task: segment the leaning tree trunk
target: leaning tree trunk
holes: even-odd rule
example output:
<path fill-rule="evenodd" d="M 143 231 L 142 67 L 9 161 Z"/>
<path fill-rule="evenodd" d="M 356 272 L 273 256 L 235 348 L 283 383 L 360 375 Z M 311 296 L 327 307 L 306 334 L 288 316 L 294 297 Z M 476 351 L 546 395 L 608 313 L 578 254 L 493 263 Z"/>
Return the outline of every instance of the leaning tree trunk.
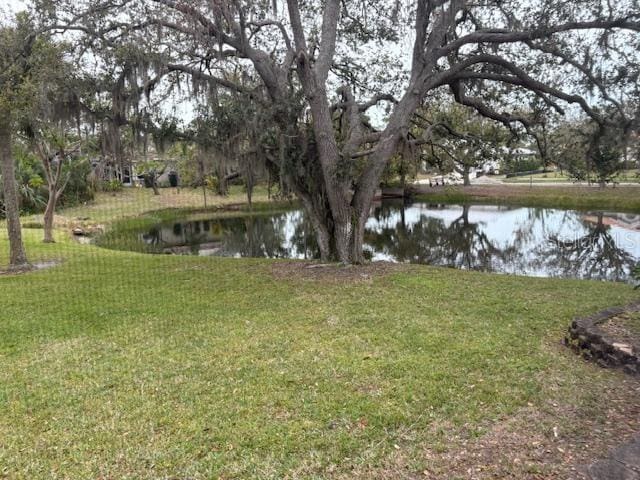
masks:
<path fill-rule="evenodd" d="M 216 191 L 219 196 L 227 196 L 229 193 L 226 164 L 225 153 L 223 152 L 218 152 L 216 156 L 217 156 L 216 168 L 218 181 L 216 187 Z"/>
<path fill-rule="evenodd" d="M 225 176 L 223 175 L 218 178 L 219 179 L 217 183 L 216 190 L 217 195 L 222 196 L 229 196 L 228 182 Z"/>
<path fill-rule="evenodd" d="M 29 266 L 22 239 L 21 228 L 19 214 L 18 195 L 16 186 L 14 161 L 11 150 L 12 139 L 10 125 L 5 122 L 0 122 L 0 172 L 2 175 L 3 183 L 4 201 L 10 249 L 9 269 L 24 269 Z"/>
<path fill-rule="evenodd" d="M 375 192 L 379 185 L 384 170 L 390 159 L 397 151 L 399 143 L 406 130 L 404 126 L 408 124 L 411 116 L 420 103 L 420 97 L 411 86 L 409 91 L 398 104 L 381 136 L 375 151 L 371 156 L 368 167 L 361 175 L 357 182 L 354 196 L 351 203 L 352 207 L 352 232 L 350 240 L 350 258 L 353 263 L 364 263 L 363 249 L 365 229 Z"/>
<path fill-rule="evenodd" d="M 158 176 L 155 170 L 153 170 L 147 174 L 148 176 L 151 187 L 155 196 L 159 196 L 160 192 L 158 186 Z"/>

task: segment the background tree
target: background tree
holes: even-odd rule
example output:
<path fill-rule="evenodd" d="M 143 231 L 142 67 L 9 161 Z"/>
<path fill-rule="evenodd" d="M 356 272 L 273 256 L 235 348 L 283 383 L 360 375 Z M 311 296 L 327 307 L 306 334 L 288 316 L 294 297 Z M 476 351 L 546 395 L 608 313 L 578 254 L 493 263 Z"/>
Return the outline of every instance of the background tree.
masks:
<path fill-rule="evenodd" d="M 633 137 L 625 134 L 623 130 L 614 125 L 600 125 L 585 118 L 570 122 L 561 122 L 552 128 L 548 136 L 549 152 L 549 160 L 556 164 L 561 170 L 572 178 L 579 181 L 595 181 L 604 187 L 608 183 L 614 180 L 615 176 L 632 163 L 625 159 L 633 158 Z"/>
<path fill-rule="evenodd" d="M 588 144 L 584 126 L 581 122 L 575 121 L 572 122 L 564 121 L 559 123 L 550 131 L 548 140 L 550 161 L 558 167 L 561 173 L 565 173 L 572 178 L 578 180 L 587 180 L 589 174 L 587 170 L 587 160 Z"/>
<path fill-rule="evenodd" d="M 595 127 L 595 133 L 591 136 L 587 153 L 588 160 L 596 175 L 597 182 L 604 187 L 608 182 L 612 181 L 613 177 L 623 169 L 623 144 L 622 133 L 618 129 L 606 127 L 599 125 Z"/>
<path fill-rule="evenodd" d="M 19 212 L 19 200 L 16 182 L 14 157 L 12 151 L 16 123 L 29 107 L 29 101 L 37 90 L 37 75 L 33 73 L 39 62 L 39 46 L 32 26 L 25 15 L 19 15 L 13 24 L 6 20 L 0 25 L 0 173 L 2 177 L 4 211 L 6 218 L 10 249 L 9 262 L 9 269 L 19 269 L 30 268 L 23 243 Z"/>
<path fill-rule="evenodd" d="M 71 172 L 65 169 L 65 164 L 71 162 L 78 152 L 80 146 L 79 142 L 74 145 L 70 144 L 67 134 L 63 129 L 57 131 L 43 131 L 34 133 L 31 141 L 43 167 L 47 191 L 47 200 L 43 218 L 44 228 L 43 243 L 54 243 L 53 233 L 55 209 L 71 178 Z"/>
<path fill-rule="evenodd" d="M 414 115 L 414 134 L 417 139 L 424 138 L 424 143 L 421 148 L 428 163 L 439 168 L 444 173 L 454 171 L 462 175 L 464 186 L 470 185 L 470 173 L 472 169 L 481 168 L 485 162 L 497 159 L 502 146 L 506 143 L 508 135 L 501 125 L 457 104 L 442 106 L 436 106 L 421 110 Z"/>

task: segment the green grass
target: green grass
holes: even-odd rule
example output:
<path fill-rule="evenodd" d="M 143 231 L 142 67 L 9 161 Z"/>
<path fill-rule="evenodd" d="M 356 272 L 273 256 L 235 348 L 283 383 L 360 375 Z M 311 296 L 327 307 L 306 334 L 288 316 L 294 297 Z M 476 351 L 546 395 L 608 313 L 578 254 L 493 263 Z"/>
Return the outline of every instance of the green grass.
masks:
<path fill-rule="evenodd" d="M 204 208 L 204 197 L 201 189 L 182 188 L 178 191 L 174 188 L 166 188 L 160 189 L 160 195 L 154 195 L 150 189 L 136 188 L 124 188 L 116 192 L 98 192 L 94 201 L 74 207 L 60 210 L 56 216 L 56 222 L 59 226 L 105 224 L 118 219 L 137 216 L 150 211 L 163 210 L 170 208 L 193 209 Z M 207 207 L 213 208 L 225 205 L 246 203 L 246 194 L 241 186 L 231 186 L 229 195 L 222 197 L 216 195 L 211 191 L 207 191 Z M 255 188 L 253 198 L 255 202 L 265 202 L 267 198 L 267 189 L 263 185 Z M 24 223 L 37 225 L 42 223 L 42 214 L 24 217 Z"/>
<path fill-rule="evenodd" d="M 623 187 L 602 189 L 593 187 L 568 187 L 536 186 L 529 188 L 522 186 L 506 186 L 497 186 L 447 187 L 418 195 L 415 199 L 430 202 L 466 204 L 464 203 L 481 203 L 566 209 L 587 210 L 609 210 L 619 212 L 640 212 L 640 190 L 636 187 Z"/>
<path fill-rule="evenodd" d="M 539 173 L 524 176 L 504 178 L 504 183 L 529 183 L 532 179 L 534 183 L 557 183 L 574 182 L 573 178 L 565 174 L 561 174 L 558 170 L 553 172 Z M 623 183 L 640 183 L 640 178 L 639 171 L 634 169 L 620 172 L 613 177 L 613 181 Z"/>
<path fill-rule="evenodd" d="M 273 275 L 274 260 L 153 256 L 76 244 L 68 236 L 68 224 L 96 222 L 118 226 L 110 232 L 182 216 L 204 214 L 195 191 L 182 194 L 175 210 L 165 208 L 178 195 L 165 190 L 159 199 L 142 190 L 127 190 L 114 197 L 103 195 L 91 204 L 63 211 L 55 245 L 41 244 L 41 229 L 23 230 L 31 261 L 58 260 L 59 266 L 22 275 L 0 275 L 0 479 L 116 478 L 121 479 L 193 478 L 416 478 L 427 468 L 448 476 L 453 438 L 482 439 L 495 424 L 507 423 L 533 408 L 540 415 L 533 425 L 523 417 L 514 425 L 524 436 L 546 435 L 558 425 L 566 436 L 583 434 L 584 426 L 575 418 L 597 419 L 604 429 L 610 413 L 600 398 L 631 388 L 621 385 L 621 376 L 583 362 L 559 344 L 572 317 L 636 299 L 639 292 L 624 284 L 504 276 L 409 265 L 389 275 L 347 280 L 301 278 L 299 274 Z M 513 476 L 526 479 L 531 471 L 548 471 L 545 464 L 511 465 Z M 8 261 L 5 229 L 0 230 L 0 266 Z M 227 199 L 210 199 L 217 204 L 242 202 L 242 192 L 235 191 Z M 469 200 L 461 189 L 444 192 L 455 201 Z M 281 207 L 277 204 L 256 203 L 256 211 Z M 293 262 L 278 262 L 280 272 Z M 572 411 L 571 419 L 557 412 Z"/>
<path fill-rule="evenodd" d="M 622 284 L 513 277 L 415 266 L 405 271 L 360 282 L 274 277 L 269 260 L 151 256 L 78 245 L 59 234 L 60 244 L 40 245 L 40 230 L 25 231 L 30 256 L 64 261 L 59 267 L 17 276 L 0 276 L 0 365 L 0 477 L 15 479 L 82 478 L 311 478 L 344 477 L 382 478 L 401 452 L 406 471 L 418 475 L 426 465 L 425 448 L 446 450 L 451 432 L 480 437 L 489 424 L 516 415 L 523 408 L 544 409 L 549 401 L 560 402 L 587 416 L 604 415 L 600 398 L 617 385 L 619 376 L 584 363 L 559 344 L 571 317 L 632 300 L 638 293 Z M 6 262 L 6 238 L 0 234 L 0 264 Z M 522 425 L 522 429 L 540 430 L 542 425 Z"/>

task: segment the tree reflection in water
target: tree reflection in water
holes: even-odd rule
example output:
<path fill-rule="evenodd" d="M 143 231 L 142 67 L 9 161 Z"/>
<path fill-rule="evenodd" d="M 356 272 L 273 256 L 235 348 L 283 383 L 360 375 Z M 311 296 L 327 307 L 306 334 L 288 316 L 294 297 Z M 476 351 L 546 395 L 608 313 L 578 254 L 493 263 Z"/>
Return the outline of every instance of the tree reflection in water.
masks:
<path fill-rule="evenodd" d="M 607 215 L 600 213 L 589 215 L 574 211 L 562 211 L 550 209 L 483 206 L 451 206 L 384 202 L 375 208 L 367 225 L 365 237 L 365 250 L 372 259 L 437 265 L 468 269 L 529 275 L 616 280 L 628 280 L 631 269 L 640 256 L 640 217 Z M 155 253 L 162 251 L 208 255 L 281 258 L 317 258 L 319 253 L 310 224 L 303 211 L 293 210 L 284 213 L 182 222 L 157 226 L 140 233 L 137 238 L 146 244 L 146 250 Z M 620 232 L 624 232 L 626 243 L 620 241 Z"/>
<path fill-rule="evenodd" d="M 391 208 L 379 207 L 374 214 L 374 218 L 380 223 L 387 219 L 385 228 L 368 228 L 365 235 L 365 243 L 373 249 L 373 255 L 382 253 L 396 261 L 439 265 L 476 270 L 493 271 L 495 260 L 502 260 L 511 253 L 509 249 L 501 249 L 483 230 L 483 223 L 469 221 L 470 205 L 464 205 L 460 214 L 448 226 L 443 219 L 422 214 L 417 222 L 407 225 L 406 221 L 405 208 L 400 208 L 400 220 L 394 225 L 389 225 L 388 220 L 394 212 Z"/>
<path fill-rule="evenodd" d="M 595 222 L 588 216 L 583 216 L 580 220 L 586 232 L 571 239 L 563 239 L 557 235 L 549 235 L 547 244 L 539 249 L 537 256 L 551 276 L 555 276 L 618 281 L 628 279 L 636 260 L 631 253 L 619 246 L 617 239 L 612 235 L 611 226 L 604 223 L 604 213 L 595 213 Z"/>
<path fill-rule="evenodd" d="M 284 258 L 288 256 L 284 247 L 285 239 L 283 226 L 284 220 L 284 215 L 275 215 L 271 217 L 259 217 L 249 216 L 238 219 L 226 219 L 223 223 L 223 251 L 230 256 L 253 257 Z"/>

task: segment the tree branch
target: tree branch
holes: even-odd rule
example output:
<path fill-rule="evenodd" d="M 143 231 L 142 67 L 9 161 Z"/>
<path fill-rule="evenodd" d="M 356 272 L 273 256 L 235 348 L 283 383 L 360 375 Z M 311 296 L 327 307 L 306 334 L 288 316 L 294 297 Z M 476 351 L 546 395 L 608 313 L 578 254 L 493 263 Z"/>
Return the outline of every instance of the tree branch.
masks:
<path fill-rule="evenodd" d="M 584 22 L 569 22 L 558 25 L 526 31 L 512 31 L 505 29 L 478 30 L 460 38 L 439 49 L 438 54 L 440 58 L 457 51 L 463 46 L 469 44 L 489 43 L 494 44 L 522 42 L 545 38 L 557 33 L 580 30 L 603 29 L 612 29 L 616 28 L 636 31 L 640 32 L 640 22 L 630 20 L 628 16 L 620 19 L 596 20 Z"/>

